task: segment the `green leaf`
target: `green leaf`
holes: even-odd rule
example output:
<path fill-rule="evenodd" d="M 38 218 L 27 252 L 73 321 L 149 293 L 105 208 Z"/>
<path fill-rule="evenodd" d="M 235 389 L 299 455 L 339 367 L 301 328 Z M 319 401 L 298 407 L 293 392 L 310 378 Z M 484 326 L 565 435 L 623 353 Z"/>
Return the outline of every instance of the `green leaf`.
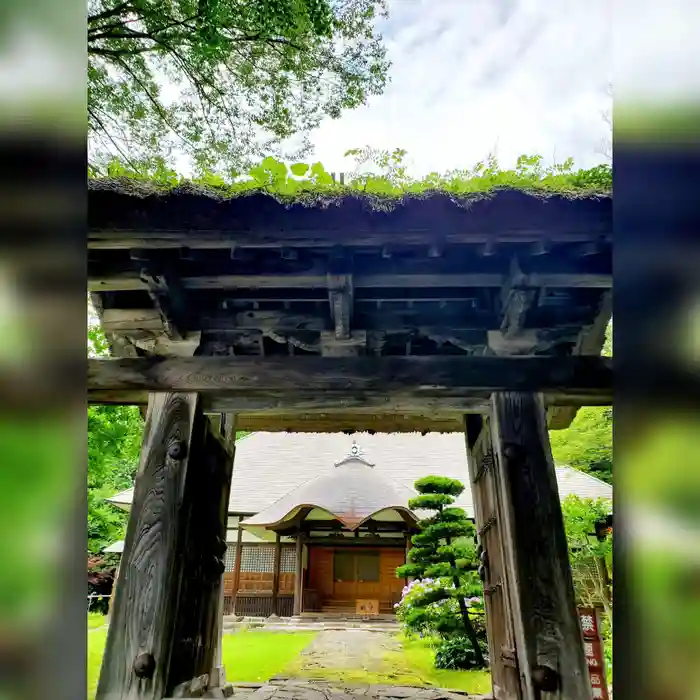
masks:
<path fill-rule="evenodd" d="M 309 169 L 308 165 L 304 163 L 296 163 L 292 165 L 291 164 L 290 169 L 293 174 L 298 177 L 302 177 L 306 174 Z"/>

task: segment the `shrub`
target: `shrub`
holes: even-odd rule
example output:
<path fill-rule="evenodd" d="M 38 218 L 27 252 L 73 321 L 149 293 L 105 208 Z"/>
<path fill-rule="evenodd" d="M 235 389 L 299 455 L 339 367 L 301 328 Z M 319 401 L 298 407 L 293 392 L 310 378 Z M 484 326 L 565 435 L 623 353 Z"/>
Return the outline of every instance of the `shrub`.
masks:
<path fill-rule="evenodd" d="M 467 637 L 463 636 L 451 636 L 440 641 L 436 646 L 435 665 L 437 669 L 466 670 L 474 668 L 480 668 L 482 665 L 474 650 L 471 640 Z M 482 648 L 482 654 L 486 657 L 486 650 Z"/>

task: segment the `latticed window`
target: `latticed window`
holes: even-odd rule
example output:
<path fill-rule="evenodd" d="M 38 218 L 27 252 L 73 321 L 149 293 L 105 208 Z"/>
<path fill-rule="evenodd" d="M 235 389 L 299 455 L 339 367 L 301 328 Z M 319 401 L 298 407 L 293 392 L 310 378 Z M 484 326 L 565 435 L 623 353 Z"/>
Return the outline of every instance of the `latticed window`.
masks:
<path fill-rule="evenodd" d="M 225 555 L 225 572 L 232 572 L 235 570 L 236 550 L 236 545 L 228 545 Z"/>
<path fill-rule="evenodd" d="M 274 573 L 274 547 L 268 546 L 247 545 L 243 547 L 241 557 L 241 572 L 270 573 Z"/>
<path fill-rule="evenodd" d="M 293 547 L 283 547 L 281 552 L 280 573 L 295 573 L 296 569 L 296 549 Z"/>

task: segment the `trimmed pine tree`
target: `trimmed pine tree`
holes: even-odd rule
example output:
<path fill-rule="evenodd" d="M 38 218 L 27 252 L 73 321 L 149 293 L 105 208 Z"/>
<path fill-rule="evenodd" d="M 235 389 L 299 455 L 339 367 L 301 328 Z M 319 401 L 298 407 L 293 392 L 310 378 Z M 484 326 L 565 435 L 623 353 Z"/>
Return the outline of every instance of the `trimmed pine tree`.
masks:
<path fill-rule="evenodd" d="M 452 506 L 456 498 L 464 491 L 464 485 L 457 480 L 438 476 L 429 476 L 417 480 L 414 486 L 420 495 L 409 501 L 409 507 L 416 511 L 433 511 L 432 515 L 420 520 L 418 524 L 420 532 L 412 537 L 413 546 L 408 553 L 408 563 L 396 569 L 399 578 L 431 579 L 440 582 L 413 601 L 407 620 L 410 625 L 419 628 L 428 615 L 427 606 L 444 601 L 457 600 L 457 615 L 454 604 L 439 606 L 438 622 L 434 623 L 434 609 L 430 616 L 437 630 L 443 637 L 466 636 L 472 645 L 475 663 L 482 667 L 486 665 L 473 623 L 469 615 L 466 599 L 482 592 L 476 574 L 477 560 L 473 542 L 475 528 L 463 509 Z"/>

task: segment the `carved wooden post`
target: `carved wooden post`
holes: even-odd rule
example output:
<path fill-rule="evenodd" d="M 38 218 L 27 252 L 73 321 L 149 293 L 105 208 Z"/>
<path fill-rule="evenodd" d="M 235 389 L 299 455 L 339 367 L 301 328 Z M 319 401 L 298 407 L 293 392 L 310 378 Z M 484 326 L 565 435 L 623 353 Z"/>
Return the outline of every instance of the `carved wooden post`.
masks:
<path fill-rule="evenodd" d="M 274 615 L 279 615 L 279 607 L 278 603 L 279 599 L 280 570 L 281 560 L 281 538 L 279 533 L 276 533 L 276 538 L 274 556 L 273 576 L 272 593 L 272 610 Z"/>
<path fill-rule="evenodd" d="M 555 470 L 546 426 L 544 404 L 540 394 L 503 392 L 492 397 L 493 435 L 497 466 L 502 478 L 498 480 L 503 507 L 503 536 L 508 567 L 510 595 L 518 659 L 524 700 L 536 700 L 541 697 L 575 700 L 590 700 L 591 693 L 575 602 L 574 591 Z"/>
<path fill-rule="evenodd" d="M 294 590 L 294 603 L 293 612 L 294 616 L 298 616 L 302 613 L 303 603 L 303 538 L 301 530 L 297 533 L 296 548 L 296 568 Z"/>
<path fill-rule="evenodd" d="M 160 700 L 178 684 L 209 673 L 214 656 L 219 583 L 223 567 L 225 515 L 232 460 L 221 439 L 213 433 L 209 420 L 202 414 L 197 394 L 161 393 L 150 396 L 141 457 L 120 571 L 115 602 L 97 694 L 97 700 Z"/>

